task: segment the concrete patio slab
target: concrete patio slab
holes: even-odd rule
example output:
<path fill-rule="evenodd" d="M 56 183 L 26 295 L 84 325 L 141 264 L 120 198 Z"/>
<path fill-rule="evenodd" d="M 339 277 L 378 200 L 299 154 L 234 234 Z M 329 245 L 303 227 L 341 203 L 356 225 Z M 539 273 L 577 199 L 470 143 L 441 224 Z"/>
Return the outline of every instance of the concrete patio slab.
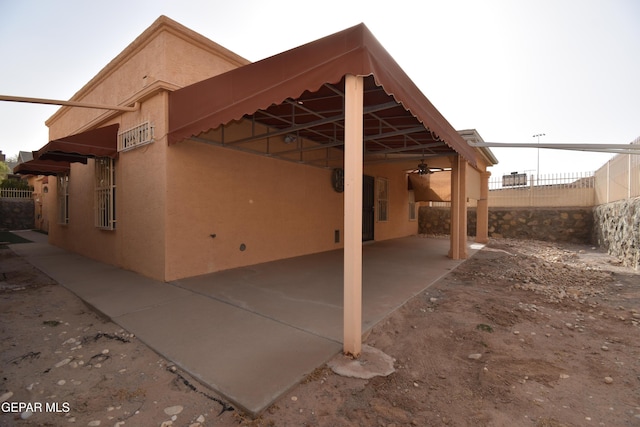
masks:
<path fill-rule="evenodd" d="M 245 409 L 256 414 L 266 408 L 277 398 L 301 381 L 307 375 L 340 351 L 340 344 L 299 330 L 295 328 L 202 296 L 194 294 L 174 301 L 169 305 L 119 316 L 113 320 L 134 333 L 183 369 Z"/>
<path fill-rule="evenodd" d="M 343 327 L 342 249 L 240 268 L 174 281 L 177 286 L 290 325 L 310 333 L 342 343 Z M 363 332 L 367 331 L 411 298 L 448 273 L 463 261 L 450 260 L 446 255 L 449 243 L 448 239 L 429 239 L 414 236 L 363 245 Z M 469 251 L 471 256 L 482 245 L 470 245 Z"/>
<path fill-rule="evenodd" d="M 87 303 L 110 318 L 168 303 L 173 300 L 190 294 L 189 292 L 178 288 L 169 284 L 150 279 L 133 272 L 127 271 L 74 254 L 69 253 L 47 244 L 20 244 L 11 246 L 14 252 L 27 258 L 29 262 L 74 293 Z"/>
<path fill-rule="evenodd" d="M 342 350 L 342 251 L 333 251 L 240 268 L 167 283 L 157 281 L 61 250 L 42 242 L 42 234 L 26 232 L 22 236 L 36 243 L 10 245 L 13 250 L 92 306 L 135 335 L 147 345 L 246 411 L 257 415 L 309 374 Z M 422 291 L 461 263 L 447 258 L 448 239 L 430 239 L 411 237 L 364 245 L 363 251 L 363 331 L 367 331 L 408 300 Z M 469 247 L 470 255 L 482 246 Z"/>

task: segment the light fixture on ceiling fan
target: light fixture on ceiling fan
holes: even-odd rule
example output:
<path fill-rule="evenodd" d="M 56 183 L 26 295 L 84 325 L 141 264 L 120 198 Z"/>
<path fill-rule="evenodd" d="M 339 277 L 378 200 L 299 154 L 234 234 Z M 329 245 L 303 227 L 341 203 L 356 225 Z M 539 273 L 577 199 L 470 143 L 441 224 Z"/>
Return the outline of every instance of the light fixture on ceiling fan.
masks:
<path fill-rule="evenodd" d="M 432 174 L 433 172 L 434 171 L 430 170 L 428 166 L 424 163 L 424 159 L 422 159 L 420 164 L 417 167 L 417 171 L 419 175 L 421 175 Z"/>

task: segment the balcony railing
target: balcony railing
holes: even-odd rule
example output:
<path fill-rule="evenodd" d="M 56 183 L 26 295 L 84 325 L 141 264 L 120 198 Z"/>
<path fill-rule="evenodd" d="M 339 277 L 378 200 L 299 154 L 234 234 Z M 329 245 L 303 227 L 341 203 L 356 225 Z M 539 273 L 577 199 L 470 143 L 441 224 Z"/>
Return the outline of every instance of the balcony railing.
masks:
<path fill-rule="evenodd" d="M 6 188 L 0 188 L 0 198 L 23 199 L 32 199 L 33 190 L 16 189 Z"/>

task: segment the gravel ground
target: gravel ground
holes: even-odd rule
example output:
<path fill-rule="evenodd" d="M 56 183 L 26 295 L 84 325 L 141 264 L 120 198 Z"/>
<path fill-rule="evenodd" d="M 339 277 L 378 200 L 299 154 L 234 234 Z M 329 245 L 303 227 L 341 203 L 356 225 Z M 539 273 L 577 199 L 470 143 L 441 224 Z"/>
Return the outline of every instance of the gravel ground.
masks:
<path fill-rule="evenodd" d="M 591 247 L 531 241 L 495 239 L 471 259 L 403 306 L 374 328 L 364 342 L 394 357 L 395 373 L 367 380 L 341 377 L 324 365 L 254 420 L 150 350 L 133 335 L 92 311 L 80 300 L 5 247 L 0 249 L 0 393 L 2 426 L 342 426 L 640 426 L 640 272 L 625 268 L 615 259 Z"/>

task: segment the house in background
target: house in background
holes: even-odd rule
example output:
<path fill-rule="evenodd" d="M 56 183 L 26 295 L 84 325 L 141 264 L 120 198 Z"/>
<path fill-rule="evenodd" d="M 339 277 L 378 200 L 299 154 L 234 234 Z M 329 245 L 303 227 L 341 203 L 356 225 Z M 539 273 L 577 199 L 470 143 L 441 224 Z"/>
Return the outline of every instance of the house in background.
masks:
<path fill-rule="evenodd" d="M 48 196 L 49 185 L 48 187 L 49 177 L 47 174 L 32 173 L 28 173 L 24 169 L 21 174 L 28 184 L 33 190 L 32 196 L 34 203 L 34 228 L 48 233 L 49 217 L 49 212 L 45 207 L 46 203 L 45 200 Z M 23 164 L 28 162 L 32 165 L 36 163 L 33 160 L 33 153 L 26 151 L 19 151 L 17 158 L 17 163 L 14 167 L 15 170 L 20 170 Z"/>
<path fill-rule="evenodd" d="M 50 213 L 48 232 L 51 244 L 164 282 L 274 260 L 343 248 L 349 253 L 356 252 L 364 240 L 376 241 L 414 235 L 418 232 L 416 200 L 408 179 L 439 169 L 447 182 L 453 212 L 450 258 L 466 258 L 466 200 L 478 199 L 478 241 L 487 240 L 486 220 L 489 167 L 497 161 L 487 149 L 472 149 L 419 90 L 363 24 L 254 63 L 252 63 L 163 15 L 71 98 L 85 109 L 66 104 L 47 121 L 51 140 L 34 154 L 34 159 L 16 166 L 15 173 L 52 175 L 45 207 Z"/>

